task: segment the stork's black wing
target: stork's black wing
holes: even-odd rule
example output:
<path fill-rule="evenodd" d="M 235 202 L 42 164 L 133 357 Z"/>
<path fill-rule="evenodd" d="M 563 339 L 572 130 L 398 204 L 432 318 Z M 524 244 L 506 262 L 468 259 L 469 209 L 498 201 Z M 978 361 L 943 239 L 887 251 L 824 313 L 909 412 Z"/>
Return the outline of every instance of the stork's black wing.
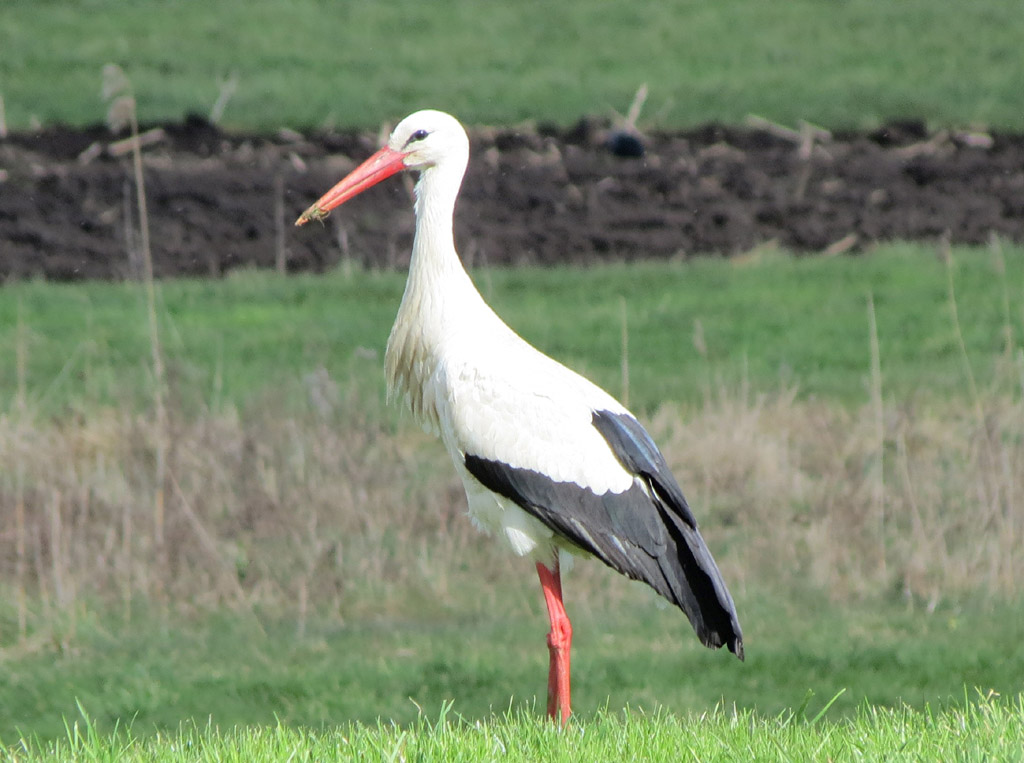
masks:
<path fill-rule="evenodd" d="M 619 572 L 646 583 L 685 612 L 703 644 L 716 649 L 724 645 L 743 659 L 742 635 L 732 598 L 704 541 L 680 487 L 651 437 L 631 415 L 596 410 L 591 421 L 621 463 L 634 477 L 633 485 L 625 492 L 598 494 L 573 482 L 557 482 L 538 472 L 467 454 L 464 461 L 469 472 L 485 487 L 511 500 L 571 542 L 594 555 Z"/>

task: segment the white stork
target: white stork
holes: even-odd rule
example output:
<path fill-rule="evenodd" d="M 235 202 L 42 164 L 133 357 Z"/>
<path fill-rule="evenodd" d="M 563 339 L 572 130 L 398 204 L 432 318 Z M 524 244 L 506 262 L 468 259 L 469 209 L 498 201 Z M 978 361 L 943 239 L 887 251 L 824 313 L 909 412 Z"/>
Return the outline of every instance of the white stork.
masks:
<path fill-rule="evenodd" d="M 385 363 L 389 394 L 403 396 L 417 422 L 440 436 L 465 486 L 470 515 L 478 526 L 505 541 L 515 553 L 535 560 L 550 620 L 548 714 L 564 724 L 570 715 L 570 658 L 571 626 L 562 602 L 559 558 L 564 552 L 593 555 L 624 575 L 645 582 L 686 614 L 702 643 L 712 648 L 724 646 L 743 659 L 742 634 L 732 599 L 680 487 L 650 436 L 627 409 L 599 387 L 532 347 L 505 324 L 485 302 L 460 262 L 453 240 L 453 212 L 470 153 L 466 132 L 456 118 L 432 109 L 411 114 L 397 125 L 387 144 L 337 184 L 302 214 L 295 225 L 322 218 L 333 208 L 399 171 L 419 171 L 415 200 L 416 228 L 407 284 L 387 346 Z"/>

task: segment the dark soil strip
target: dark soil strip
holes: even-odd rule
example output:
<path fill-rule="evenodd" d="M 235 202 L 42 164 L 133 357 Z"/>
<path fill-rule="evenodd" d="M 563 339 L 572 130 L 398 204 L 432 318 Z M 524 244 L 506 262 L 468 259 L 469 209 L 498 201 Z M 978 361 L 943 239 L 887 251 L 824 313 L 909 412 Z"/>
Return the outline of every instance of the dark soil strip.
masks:
<path fill-rule="evenodd" d="M 1024 243 L 1024 135 L 930 132 L 910 121 L 865 133 L 816 134 L 711 125 L 683 133 L 644 135 L 641 142 L 611 135 L 604 125 L 585 119 L 571 129 L 474 129 L 473 154 L 457 212 L 456 239 L 468 264 L 553 264 L 737 254 L 768 242 L 798 252 L 859 251 L 881 240 L 932 240 L 948 235 L 953 243 L 980 244 L 993 235 Z M 199 118 L 155 127 L 144 153 L 155 270 L 159 276 L 215 276 L 239 266 L 270 268 L 282 260 L 289 271 L 324 271 L 346 258 L 370 267 L 402 267 L 407 260 L 412 238 L 411 184 L 393 180 L 352 201 L 319 226 L 291 227 L 292 220 L 313 200 L 377 147 L 379 136 L 368 134 L 246 136 L 224 133 Z M 137 225 L 129 154 L 115 155 L 117 138 L 102 128 L 77 130 L 55 127 L 37 133 L 10 135 L 0 143 L 0 280 L 40 277 L 59 280 L 120 279 L 137 274 Z"/>

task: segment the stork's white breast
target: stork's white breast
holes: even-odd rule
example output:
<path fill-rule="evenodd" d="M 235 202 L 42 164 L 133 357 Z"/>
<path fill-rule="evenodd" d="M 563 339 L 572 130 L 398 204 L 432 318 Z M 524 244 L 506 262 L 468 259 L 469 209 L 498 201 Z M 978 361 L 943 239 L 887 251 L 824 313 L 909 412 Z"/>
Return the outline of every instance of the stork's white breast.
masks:
<path fill-rule="evenodd" d="M 623 467 L 591 421 L 595 410 L 626 411 L 617 401 L 595 385 L 525 343 L 509 330 L 507 334 L 463 353 L 459 342 L 452 342 L 441 357 L 436 372 L 436 389 L 443 436 L 450 450 L 538 472 L 557 482 L 571 482 L 596 493 L 621 492 L 631 486 L 634 478 Z"/>

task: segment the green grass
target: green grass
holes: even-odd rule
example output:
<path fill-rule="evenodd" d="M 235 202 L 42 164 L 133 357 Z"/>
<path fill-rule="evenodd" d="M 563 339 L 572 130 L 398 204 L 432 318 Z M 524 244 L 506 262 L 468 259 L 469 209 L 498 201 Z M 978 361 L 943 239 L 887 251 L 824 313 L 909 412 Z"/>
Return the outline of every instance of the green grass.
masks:
<path fill-rule="evenodd" d="M 49 743 L 65 735 L 65 719 L 76 720 L 80 703 L 100 735 L 130 724 L 136 737 L 174 733 L 182 723 L 230 729 L 276 724 L 321 731 L 353 722 L 412 724 L 446 704 L 472 724 L 506 712 L 542 715 L 547 663 L 543 607 L 530 579 L 519 590 L 510 583 L 511 603 L 498 612 L 430 614 L 431 605 L 413 619 L 311 625 L 301 637 L 290 623 L 268 624 L 264 634 L 248 618 L 230 614 L 189 623 L 137 619 L 131 626 L 82 624 L 73 652 L 57 658 L 45 653 L 4 659 L 5 682 L 0 683 L 0 740 L 9 745 L 23 736 Z M 623 708 L 684 719 L 720 707 L 768 719 L 790 714 L 854 720 L 860 708 L 934 707 L 957 704 L 977 693 L 1015 695 L 1024 666 L 1024 616 L 1020 607 L 976 603 L 961 609 L 910 611 L 896 604 L 853 604 L 840 609 L 809 594 L 797 605 L 794 597 L 752 596 L 739 602 L 749 636 L 747 662 L 699 646 L 679 612 L 655 607 L 649 596 L 610 613 L 592 609 L 584 599 L 569 603 L 575 620 L 574 703 L 578 719 L 585 727 Z"/>
<path fill-rule="evenodd" d="M 108 61 L 123 65 L 135 85 L 142 120 L 178 119 L 187 111 L 209 112 L 223 79 L 237 73 L 239 85 L 224 114 L 225 125 L 262 129 L 321 125 L 374 126 L 428 105 L 452 111 L 470 123 L 507 123 L 529 118 L 569 123 L 586 113 L 624 111 L 641 82 L 650 84 L 650 98 L 642 123 L 669 127 L 714 120 L 735 121 L 752 112 L 790 124 L 803 117 L 831 127 L 869 125 L 890 117 L 920 116 L 938 125 L 980 124 L 1020 129 L 1024 103 L 1019 74 L 1019 45 L 1024 29 L 1018 0 L 976 0 L 970 3 L 858 0 L 797 0 L 793 2 L 675 0 L 645 5 L 623 2 L 540 4 L 519 0 L 498 4 L 459 0 L 447 3 L 292 0 L 127 3 L 116 0 L 53 1 L 7 0 L 0 25 L 0 86 L 10 126 L 23 129 L 34 121 L 84 123 L 102 122 L 106 110 L 99 97 L 99 71 Z"/>
<path fill-rule="evenodd" d="M 912 393 L 946 397 L 968 390 L 949 307 L 946 268 L 928 246 L 900 245 L 859 258 L 793 258 L 774 254 L 747 262 L 709 259 L 692 262 L 602 266 L 584 270 L 555 269 L 482 270 L 474 275 L 486 298 L 525 338 L 617 394 L 622 393 L 621 309 L 626 300 L 632 405 L 645 411 L 664 401 L 696 402 L 723 383 L 732 386 L 746 380 L 758 391 L 796 384 L 801 394 L 858 402 L 866 398 L 869 366 L 868 293 L 874 296 L 885 392 L 904 397 Z M 218 281 L 168 281 L 159 285 L 164 342 L 179 396 L 196 405 L 243 404 L 270 390 L 281 390 L 323 364 L 334 378 L 361 390 L 369 400 L 383 397 L 383 350 L 404 283 L 404 273 L 366 272 L 282 278 L 270 273 L 246 272 Z M 65 285 L 34 282 L 7 285 L 0 294 L 0 406 L 9 408 L 17 388 L 18 315 L 20 311 L 30 403 L 42 410 L 78 409 L 99 402 L 146 402 L 149 346 L 140 289 L 134 285 L 95 283 Z M 953 269 L 961 324 L 975 373 L 983 383 L 992 370 L 992 358 L 1004 351 L 1007 320 L 1016 343 L 1024 334 L 1024 249 L 1006 248 L 1006 276 L 998 275 L 994 257 L 986 251 L 957 250 Z M 706 353 L 699 352 L 693 337 L 699 324 Z M 1003 312 L 1003 289 L 1009 300 L 1009 315 Z"/>
<path fill-rule="evenodd" d="M 613 610 L 568 592 L 576 630 L 574 650 L 576 727 L 561 737 L 538 719 L 546 671 L 543 612 L 528 563 L 505 559 L 501 582 L 445 591 L 399 618 L 351 619 L 339 608 L 309 622 L 303 636 L 277 612 L 260 612 L 260 622 L 231 613 L 181 619 L 140 614 L 126 627 L 82 596 L 23 640 L 5 639 L 0 697 L 0 741 L 13 759 L 268 759 L 340 756 L 480 758 L 503 746 L 511 759 L 618 759 L 620 750 L 647 750 L 652 757 L 883 758 L 895 752 L 925 759 L 1019 757 L 1022 739 L 1018 676 L 1024 672 L 1024 610 L 1012 602 L 938 594 L 935 613 L 906 608 L 877 590 L 869 601 L 830 602 L 822 592 L 758 591 L 750 581 L 734 590 L 748 640 L 747 663 L 700 648 L 679 612 L 654 608 L 642 594 Z M 875 297 L 885 394 L 911 399 L 965 396 L 966 381 L 948 304 L 946 267 L 927 246 L 890 246 L 860 258 L 793 258 L 773 253 L 739 260 L 604 266 L 585 270 L 485 270 L 474 273 L 486 297 L 530 340 L 620 392 L 620 296 L 627 305 L 634 404 L 651 410 L 661 401 L 698 402 L 705 391 L 747 380 L 754 392 L 795 383 L 803 395 L 859 404 L 868 398 L 868 292 Z M 382 393 L 381 352 L 405 280 L 403 273 L 337 273 L 320 278 L 245 272 L 220 281 L 170 281 L 159 284 L 161 321 L 178 405 L 250 405 L 273 399 L 321 364 L 369 405 Z M 148 346 L 139 287 L 129 284 L 9 284 L 0 294 L 0 408 L 14 407 L 19 340 L 25 351 L 28 401 L 46 416 L 92 418 L 107 405 L 146 404 Z M 987 251 L 957 250 L 953 272 L 966 346 L 981 384 L 988 382 L 1009 321 L 1015 349 L 1023 335 L 1024 251 L 1007 247 L 1005 276 Z M 8 588 L 0 626 L 10 636 L 16 627 Z M 694 321 L 702 325 L 706 357 L 693 345 Z M 467 722 L 427 723 L 451 703 L 447 716 Z M 1007 697 L 965 704 L 976 692 Z M 835 698 L 818 723 L 808 723 Z"/>
<path fill-rule="evenodd" d="M 254 761 L 363 759 L 472 761 L 687 760 L 985 760 L 1020 761 L 1024 742 L 1024 700 L 984 698 L 977 702 L 930 710 L 863 708 L 856 718 L 833 723 L 786 714 L 772 718 L 720 709 L 698 716 L 647 715 L 603 713 L 586 724 L 575 723 L 563 732 L 527 713 L 508 714 L 471 724 L 454 717 L 447 705 L 410 726 L 354 724 L 322 732 L 278 724 L 223 731 L 209 725 L 187 725 L 156 737 L 140 739 L 128 728 L 106 737 L 96 732 L 86 716 L 70 725 L 66 739 L 48 745 L 33 743 L 8 751 L 9 760 L 118 761 Z"/>

